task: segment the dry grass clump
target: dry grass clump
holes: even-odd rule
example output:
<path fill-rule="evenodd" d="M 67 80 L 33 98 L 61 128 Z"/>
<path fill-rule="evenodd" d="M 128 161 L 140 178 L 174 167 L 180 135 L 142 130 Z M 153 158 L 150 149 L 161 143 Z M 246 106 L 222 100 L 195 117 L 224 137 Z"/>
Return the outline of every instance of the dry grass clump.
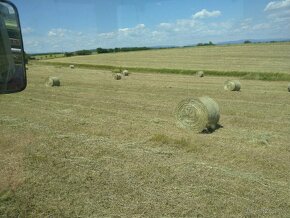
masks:
<path fill-rule="evenodd" d="M 179 103 L 176 109 L 175 114 L 178 121 L 178 125 L 184 128 L 198 132 L 201 132 L 205 130 L 210 131 L 215 130 L 220 117 L 218 104 L 212 99 L 206 96 L 207 97 L 193 98 L 189 98 L 184 100 Z"/>
<path fill-rule="evenodd" d="M 45 84 L 47 87 L 60 86 L 60 82 L 59 78 L 55 77 L 48 77 L 45 82 Z"/>
<path fill-rule="evenodd" d="M 224 84 L 224 89 L 230 91 L 240 91 L 241 87 L 241 85 L 240 81 L 236 80 L 227 80 Z"/>
<path fill-rule="evenodd" d="M 114 75 L 114 79 L 117 80 L 121 80 L 122 78 L 122 74 L 118 73 L 117 73 Z"/>
<path fill-rule="evenodd" d="M 288 92 L 290 92 L 290 82 L 288 85 Z"/>
<path fill-rule="evenodd" d="M 73 65 L 68 66 L 72 69 L 74 69 L 75 66 Z"/>
<path fill-rule="evenodd" d="M 129 76 L 129 74 L 128 70 L 123 70 L 122 73 L 124 76 Z"/>
<path fill-rule="evenodd" d="M 197 71 L 196 75 L 199 77 L 204 77 L 204 71 Z"/>

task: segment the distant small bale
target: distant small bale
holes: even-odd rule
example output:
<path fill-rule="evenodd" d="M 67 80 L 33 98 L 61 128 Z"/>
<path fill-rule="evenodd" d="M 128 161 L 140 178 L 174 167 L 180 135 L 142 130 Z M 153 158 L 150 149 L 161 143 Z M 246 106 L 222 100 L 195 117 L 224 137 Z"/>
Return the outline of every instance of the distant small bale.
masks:
<path fill-rule="evenodd" d="M 123 70 L 122 73 L 124 76 L 129 76 L 129 74 L 128 70 Z"/>
<path fill-rule="evenodd" d="M 56 77 L 48 77 L 46 80 L 45 84 L 47 87 L 60 86 L 60 80 Z"/>
<path fill-rule="evenodd" d="M 118 73 L 114 75 L 114 79 L 117 80 L 121 80 L 122 78 L 122 74 Z"/>
<path fill-rule="evenodd" d="M 197 71 L 196 75 L 199 77 L 204 77 L 204 71 Z"/>
<path fill-rule="evenodd" d="M 178 126 L 196 132 L 201 132 L 205 130 L 214 130 L 218 128 L 218 124 L 220 117 L 219 106 L 214 100 L 207 96 L 196 98 L 188 98 L 180 102 L 177 106 L 175 110 L 175 114 L 177 121 Z"/>
<path fill-rule="evenodd" d="M 227 80 L 224 84 L 224 89 L 230 91 L 240 91 L 241 87 L 241 85 L 240 81 L 236 80 Z"/>
<path fill-rule="evenodd" d="M 72 69 L 74 69 L 75 66 L 74 65 L 70 65 L 68 66 Z"/>
<path fill-rule="evenodd" d="M 288 85 L 288 92 L 290 92 L 290 82 Z"/>

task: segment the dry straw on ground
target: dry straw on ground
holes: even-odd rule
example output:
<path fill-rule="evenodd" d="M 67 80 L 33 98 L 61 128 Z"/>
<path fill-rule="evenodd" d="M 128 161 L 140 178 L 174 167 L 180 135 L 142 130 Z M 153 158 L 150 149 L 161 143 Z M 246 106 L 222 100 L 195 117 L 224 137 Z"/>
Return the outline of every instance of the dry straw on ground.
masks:
<path fill-rule="evenodd" d="M 184 100 L 179 103 L 176 109 L 175 114 L 178 121 L 178 125 L 184 128 L 197 132 L 201 132 L 204 130 L 215 130 L 220 117 L 218 104 L 212 99 L 206 96 L 205 97 L 195 98 L 189 98 Z"/>
<path fill-rule="evenodd" d="M 123 70 L 122 73 L 124 76 L 129 76 L 129 74 L 128 70 Z"/>
<path fill-rule="evenodd" d="M 197 71 L 196 75 L 199 77 L 204 77 L 204 72 L 202 71 Z"/>
<path fill-rule="evenodd" d="M 224 84 L 224 89 L 230 91 L 240 91 L 241 87 L 241 85 L 240 81 L 236 80 L 227 80 Z"/>
<path fill-rule="evenodd" d="M 122 79 L 122 75 L 119 73 L 118 73 L 114 75 L 114 79 L 117 80 L 121 80 Z"/>
<path fill-rule="evenodd" d="M 45 82 L 45 85 L 49 87 L 58 86 L 60 86 L 60 80 L 56 77 L 48 77 Z"/>
<path fill-rule="evenodd" d="M 73 65 L 68 66 L 72 69 L 74 69 L 75 66 Z"/>

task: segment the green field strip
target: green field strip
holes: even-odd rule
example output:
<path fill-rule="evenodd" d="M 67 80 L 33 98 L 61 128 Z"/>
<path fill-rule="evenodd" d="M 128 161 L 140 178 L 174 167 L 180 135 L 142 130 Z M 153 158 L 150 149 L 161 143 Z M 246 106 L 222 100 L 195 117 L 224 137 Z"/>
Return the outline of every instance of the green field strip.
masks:
<path fill-rule="evenodd" d="M 221 76 L 238 77 L 242 79 L 256 80 L 271 81 L 290 81 L 290 74 L 283 73 L 277 72 L 269 73 L 271 72 L 254 72 L 232 71 L 219 71 L 207 70 L 203 70 L 205 75 L 216 76 Z M 185 75 L 195 75 L 198 70 L 171 69 L 165 68 L 158 68 L 126 67 L 122 67 L 122 69 L 126 69 L 133 72 L 152 73 L 178 74 Z M 69 65 L 73 65 L 76 67 L 85 69 L 106 70 L 110 70 L 119 69 L 119 66 L 105 65 L 82 64 L 76 63 L 70 63 L 54 62 L 34 61 L 33 63 L 37 64 L 54 66 L 59 67 L 69 67 Z"/>

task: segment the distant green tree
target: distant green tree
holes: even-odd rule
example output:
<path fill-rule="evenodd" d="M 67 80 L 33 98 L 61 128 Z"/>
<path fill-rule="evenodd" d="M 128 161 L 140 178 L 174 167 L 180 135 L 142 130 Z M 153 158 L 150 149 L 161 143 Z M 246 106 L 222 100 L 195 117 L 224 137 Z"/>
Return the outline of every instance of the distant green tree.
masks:
<path fill-rule="evenodd" d="M 209 46 L 216 45 L 211 41 L 208 42 L 210 43 L 198 43 L 197 46 Z"/>
<path fill-rule="evenodd" d="M 70 57 L 74 55 L 74 53 L 72 52 L 65 52 L 64 55 L 66 57 Z"/>
<path fill-rule="evenodd" d="M 246 40 L 245 39 L 244 44 L 246 44 L 253 43 L 249 40 Z"/>
<path fill-rule="evenodd" d="M 92 51 L 88 50 L 78 50 L 80 51 L 76 51 L 75 54 L 78 55 L 91 55 L 92 53 Z"/>

